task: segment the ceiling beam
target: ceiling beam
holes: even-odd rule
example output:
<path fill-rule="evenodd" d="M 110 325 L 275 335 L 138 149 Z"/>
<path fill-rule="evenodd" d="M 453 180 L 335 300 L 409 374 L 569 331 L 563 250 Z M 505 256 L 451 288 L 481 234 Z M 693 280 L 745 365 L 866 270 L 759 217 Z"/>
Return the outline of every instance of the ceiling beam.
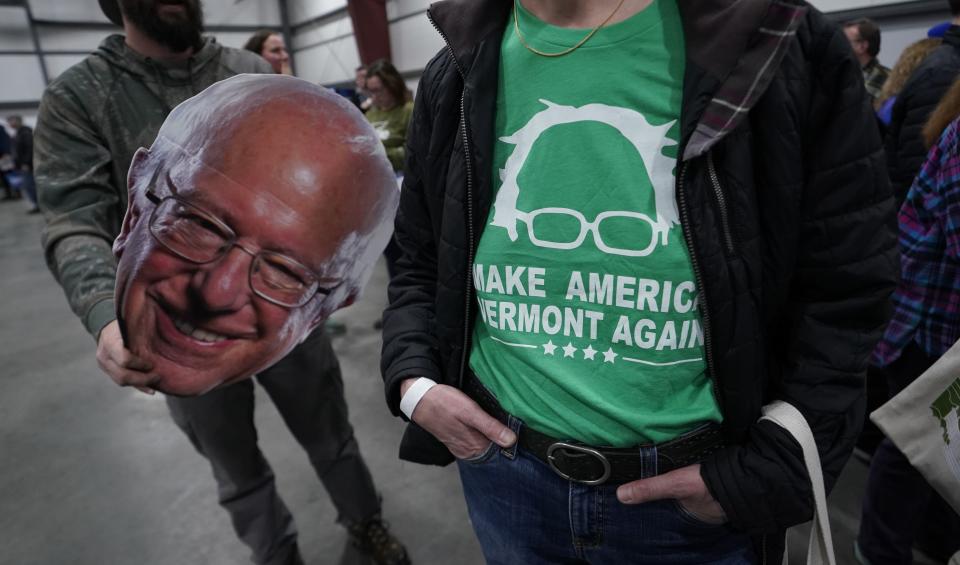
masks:
<path fill-rule="evenodd" d="M 35 109 L 39 107 L 41 101 L 37 100 L 27 100 L 19 101 L 13 100 L 15 101 L 0 101 L 0 111 Z"/>
<path fill-rule="evenodd" d="M 81 56 L 85 56 L 92 53 L 92 49 L 76 49 L 46 50 L 37 51 L 30 49 L 0 49 L 0 56 L 31 56 L 35 55 L 46 56 L 70 56 L 74 55 Z"/>
<path fill-rule="evenodd" d="M 37 57 L 39 64 L 43 81 L 45 86 L 49 84 L 50 80 L 49 74 L 45 59 L 41 54 L 41 48 L 36 26 L 36 21 L 33 17 L 32 11 L 28 0 L 23 0 L 23 6 L 25 10 L 29 29 L 34 48 L 37 53 Z"/>
<path fill-rule="evenodd" d="M 91 30 L 98 30 L 108 32 L 117 32 L 120 28 L 112 23 L 105 21 L 83 21 L 61 20 L 37 19 L 33 21 L 39 27 Z M 204 31 L 215 33 L 227 33 L 231 32 L 246 33 L 252 33 L 261 29 L 266 26 L 257 25 L 218 24 L 204 25 Z"/>
<path fill-rule="evenodd" d="M 878 5 L 854 9 L 826 12 L 827 16 L 837 22 L 842 22 L 865 18 L 877 20 L 886 20 L 905 17 L 918 16 L 924 16 L 940 14 L 948 21 L 951 17 L 944 1 L 940 0 L 915 0 L 909 1 Z"/>
<path fill-rule="evenodd" d="M 290 72 L 296 77 L 296 67 L 295 54 L 293 50 L 293 29 L 291 25 L 287 0 L 278 0 L 281 23 L 282 33 L 284 41 L 289 57 Z"/>

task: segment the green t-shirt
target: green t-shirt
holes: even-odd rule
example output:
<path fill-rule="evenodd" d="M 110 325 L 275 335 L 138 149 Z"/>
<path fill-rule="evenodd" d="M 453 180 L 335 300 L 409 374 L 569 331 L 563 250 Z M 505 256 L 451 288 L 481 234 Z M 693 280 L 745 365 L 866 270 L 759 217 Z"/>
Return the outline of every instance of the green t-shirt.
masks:
<path fill-rule="evenodd" d="M 470 367 L 508 410 L 542 433 L 596 445 L 625 446 L 670 440 L 702 423 L 721 419 L 706 368 L 695 282 L 675 200 L 675 176 L 685 56 L 681 23 L 675 0 L 656 0 L 648 8 L 622 22 L 602 28 L 587 43 L 568 55 L 549 59 L 529 52 L 518 40 L 511 17 L 502 42 L 495 129 L 494 170 L 496 198 L 480 240 L 473 271 L 480 312 L 474 330 Z M 521 7 L 518 24 L 528 44 L 545 52 L 557 52 L 578 42 L 588 30 L 558 28 L 544 23 Z"/>

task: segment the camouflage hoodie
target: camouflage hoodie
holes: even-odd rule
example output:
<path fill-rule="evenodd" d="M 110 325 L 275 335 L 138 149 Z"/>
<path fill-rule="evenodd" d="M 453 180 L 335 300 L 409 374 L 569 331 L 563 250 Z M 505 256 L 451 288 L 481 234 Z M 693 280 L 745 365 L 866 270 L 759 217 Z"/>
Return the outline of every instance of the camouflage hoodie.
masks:
<path fill-rule="evenodd" d="M 48 86 L 42 98 L 35 135 L 35 172 L 39 203 L 46 220 L 42 241 L 48 266 L 64 290 L 71 307 L 95 339 L 102 328 L 116 317 L 113 298 L 116 266 L 110 245 L 118 234 L 127 204 L 126 173 L 137 148 L 150 146 L 170 109 L 217 81 L 242 73 L 272 73 L 269 63 L 252 53 L 222 46 L 211 38 L 206 38 L 201 49 L 188 60 L 171 66 L 143 56 L 127 47 L 121 34 L 107 37 L 92 55 L 70 68 Z"/>

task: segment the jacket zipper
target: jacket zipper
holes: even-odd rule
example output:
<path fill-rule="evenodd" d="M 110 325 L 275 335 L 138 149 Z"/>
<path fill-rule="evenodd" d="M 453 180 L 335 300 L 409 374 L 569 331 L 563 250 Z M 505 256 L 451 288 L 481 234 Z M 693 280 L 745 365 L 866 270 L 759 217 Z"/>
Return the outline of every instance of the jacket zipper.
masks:
<path fill-rule="evenodd" d="M 473 183 L 472 158 L 467 131 L 467 126 L 465 108 L 465 88 L 466 76 L 457 59 L 448 38 L 435 22 L 429 10 L 426 15 L 431 24 L 442 38 L 448 51 L 464 83 L 464 91 L 461 95 L 460 104 L 460 115 L 466 170 L 466 195 L 468 242 L 468 253 L 466 275 L 466 289 L 464 305 L 464 333 L 459 373 L 458 388 L 463 389 L 463 384 L 469 347 L 471 324 L 470 318 L 473 287 L 472 270 L 474 258 L 475 236 L 473 222 Z"/>
<path fill-rule="evenodd" d="M 734 247 L 727 206 L 725 199 L 716 170 L 712 151 L 707 153 L 707 160 L 709 177 L 716 197 L 720 213 L 722 230 L 727 251 L 731 254 L 734 253 Z"/>
<path fill-rule="evenodd" d="M 711 325 L 704 282 L 692 236 L 684 189 L 689 163 L 685 162 L 681 166 L 676 190 L 682 230 L 688 249 L 698 290 L 698 297 L 703 323 L 704 345 L 707 364 L 707 371 L 712 383 L 714 396 L 723 414 L 722 398 L 719 393 L 719 387 L 713 357 Z"/>
<path fill-rule="evenodd" d="M 473 200 L 472 157 L 467 132 L 467 126 L 464 101 L 465 95 L 461 94 L 460 106 L 463 142 L 466 165 L 466 190 L 468 245 L 468 256 L 466 276 L 466 284 L 463 346 L 461 356 L 459 383 L 459 388 L 463 390 L 463 385 L 470 339 L 471 322 L 470 318 L 473 286 L 472 270 L 474 258 L 475 236 L 473 222 Z"/>

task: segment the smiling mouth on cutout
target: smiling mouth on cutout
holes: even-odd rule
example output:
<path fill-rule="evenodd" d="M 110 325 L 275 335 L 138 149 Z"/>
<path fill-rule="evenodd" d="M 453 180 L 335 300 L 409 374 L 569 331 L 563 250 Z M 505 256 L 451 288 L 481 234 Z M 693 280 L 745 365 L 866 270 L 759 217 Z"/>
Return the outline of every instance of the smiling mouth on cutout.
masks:
<path fill-rule="evenodd" d="M 203 327 L 195 321 L 188 319 L 174 308 L 160 300 L 154 299 L 157 310 L 157 328 L 161 340 L 173 347 L 172 351 L 166 352 L 172 354 L 188 354 L 192 352 L 212 352 L 229 346 L 239 340 L 250 336 L 232 332 L 228 334 L 220 333 L 209 328 Z"/>
<path fill-rule="evenodd" d="M 181 333 L 185 335 L 206 343 L 215 343 L 229 339 L 228 337 L 193 326 L 190 322 L 183 320 L 171 317 L 174 325 Z"/>

